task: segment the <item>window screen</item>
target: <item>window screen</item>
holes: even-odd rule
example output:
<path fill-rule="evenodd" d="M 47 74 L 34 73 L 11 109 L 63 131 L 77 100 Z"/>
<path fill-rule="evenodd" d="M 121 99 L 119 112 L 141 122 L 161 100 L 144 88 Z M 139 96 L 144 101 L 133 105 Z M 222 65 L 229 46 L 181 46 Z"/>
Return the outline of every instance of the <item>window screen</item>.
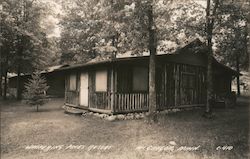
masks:
<path fill-rule="evenodd" d="M 95 81 L 96 91 L 98 91 L 102 92 L 107 91 L 107 70 L 98 70 L 100 71 L 96 71 Z"/>
<path fill-rule="evenodd" d="M 148 69 L 143 67 L 135 67 L 133 70 L 133 91 L 147 91 L 148 89 Z"/>
<path fill-rule="evenodd" d="M 76 90 L 76 75 L 75 74 L 71 74 L 70 76 L 69 83 L 69 90 Z"/>

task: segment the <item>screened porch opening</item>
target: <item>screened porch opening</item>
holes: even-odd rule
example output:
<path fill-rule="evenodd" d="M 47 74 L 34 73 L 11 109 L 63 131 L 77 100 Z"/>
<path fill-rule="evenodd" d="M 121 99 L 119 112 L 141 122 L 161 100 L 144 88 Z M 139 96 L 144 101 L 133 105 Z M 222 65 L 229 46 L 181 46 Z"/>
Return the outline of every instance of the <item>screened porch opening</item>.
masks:
<path fill-rule="evenodd" d="M 95 92 L 107 92 L 107 85 L 108 75 L 107 70 L 103 69 L 105 70 L 97 70 L 95 73 Z"/>
<path fill-rule="evenodd" d="M 66 75 L 65 84 L 65 103 L 69 105 L 76 106 L 78 105 L 78 101 L 79 97 L 78 99 L 77 85 L 78 81 L 77 83 L 77 75 L 76 73 L 72 73 L 67 76 Z"/>
<path fill-rule="evenodd" d="M 112 71 L 108 68 L 103 69 L 103 68 L 101 69 L 97 69 L 89 72 L 90 81 L 89 98 L 89 108 L 91 109 L 100 110 L 107 111 L 105 110 L 111 111 L 111 102 L 110 83 L 110 75 L 111 77 L 110 71 Z"/>
<path fill-rule="evenodd" d="M 116 79 L 117 85 L 116 83 L 117 88 L 115 93 L 115 97 L 114 101 L 115 111 L 120 113 L 122 112 L 127 113 L 125 112 L 143 111 L 147 111 L 148 109 L 148 68 L 146 67 L 141 66 L 127 67 L 123 66 L 125 67 L 119 67 L 116 72 L 117 74 L 117 81 Z"/>

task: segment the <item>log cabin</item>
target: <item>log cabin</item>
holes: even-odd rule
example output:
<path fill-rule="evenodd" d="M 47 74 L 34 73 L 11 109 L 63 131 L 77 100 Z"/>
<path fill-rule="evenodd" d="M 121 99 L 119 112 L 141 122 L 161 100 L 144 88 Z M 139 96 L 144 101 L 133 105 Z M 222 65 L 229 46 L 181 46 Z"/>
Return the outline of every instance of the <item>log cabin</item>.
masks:
<path fill-rule="evenodd" d="M 56 65 L 58 66 L 53 66 L 46 69 L 40 72 L 42 76 L 46 79 L 47 85 L 48 83 L 49 88 L 46 93 L 48 97 L 51 97 L 64 98 L 65 86 L 65 77 L 64 72 L 59 69 L 67 66 L 69 65 Z M 9 90 L 11 95 L 16 96 L 17 86 L 17 75 L 13 76 L 8 79 L 8 84 Z M 25 90 L 25 85 L 31 78 L 31 74 L 22 74 L 20 77 L 20 83 L 21 95 L 23 95 L 23 93 Z"/>
<path fill-rule="evenodd" d="M 114 114 L 136 112 L 148 111 L 149 103 L 149 99 L 148 95 L 149 91 L 148 85 L 149 75 L 148 70 L 149 56 L 141 56 L 139 57 L 111 58 L 106 60 L 94 61 L 82 64 L 78 64 L 62 68 L 65 72 L 66 77 L 65 82 L 65 105 L 102 113 Z M 161 111 L 167 109 L 200 106 L 205 106 L 206 100 L 206 86 L 207 50 L 205 45 L 200 40 L 196 40 L 192 42 L 171 54 L 166 53 L 166 54 L 157 55 L 156 59 L 157 63 L 156 70 L 156 86 L 157 110 Z M 214 58 L 212 62 L 214 86 L 213 87 L 215 96 L 227 95 L 231 93 L 231 82 L 234 77 L 238 75 L 237 72 L 226 66 L 220 63 Z"/>

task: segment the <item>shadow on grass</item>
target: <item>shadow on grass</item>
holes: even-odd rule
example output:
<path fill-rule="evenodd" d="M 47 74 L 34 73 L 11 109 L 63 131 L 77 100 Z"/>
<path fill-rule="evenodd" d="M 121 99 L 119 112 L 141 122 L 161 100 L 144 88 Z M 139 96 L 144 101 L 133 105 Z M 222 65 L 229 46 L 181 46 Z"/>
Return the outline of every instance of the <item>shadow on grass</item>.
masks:
<path fill-rule="evenodd" d="M 5 111 L 22 112 L 36 112 L 36 106 L 34 106 L 27 104 L 24 100 L 20 101 L 18 101 L 14 99 L 9 99 L 7 100 L 0 100 L 1 111 Z M 46 112 L 59 111 L 63 109 L 61 108 L 64 102 L 64 99 L 60 98 L 52 98 L 54 99 L 50 99 L 43 105 L 39 106 L 39 108 L 38 112 Z"/>
<path fill-rule="evenodd" d="M 28 111 L 27 109 L 28 112 L 35 113 L 40 113 L 38 112 L 43 113 L 43 112 L 46 113 L 44 112 L 48 113 L 47 112 L 62 111 L 62 108 L 58 107 L 59 108 L 47 108 L 49 107 L 43 108 L 43 106 L 41 106 L 37 109 L 39 110 L 37 112 L 35 105 L 34 107 L 32 106 L 28 106 L 30 107 Z"/>
<path fill-rule="evenodd" d="M 162 128 L 161 133 L 164 137 L 164 133 L 174 134 L 176 139 L 180 145 L 190 146 L 195 145 L 201 145 L 202 148 L 200 152 L 199 156 L 214 156 L 220 158 L 248 158 L 249 152 L 249 118 L 250 114 L 249 109 L 249 97 L 239 97 L 236 107 L 227 109 L 213 109 L 214 115 L 212 119 L 203 118 L 202 115 L 205 110 L 203 109 L 197 109 L 162 115 L 159 118 L 159 127 L 167 127 L 167 133 L 165 128 Z M 233 146 L 233 150 L 227 150 L 228 146 Z"/>

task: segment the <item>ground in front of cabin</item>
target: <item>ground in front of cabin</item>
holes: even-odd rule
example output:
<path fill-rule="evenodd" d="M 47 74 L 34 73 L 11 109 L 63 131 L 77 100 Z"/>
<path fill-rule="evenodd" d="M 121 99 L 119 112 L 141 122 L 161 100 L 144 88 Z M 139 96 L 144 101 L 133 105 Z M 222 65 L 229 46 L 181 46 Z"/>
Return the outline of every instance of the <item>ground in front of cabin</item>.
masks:
<path fill-rule="evenodd" d="M 173 158 L 188 159 L 211 158 L 219 159 L 228 158 L 237 159 L 249 157 L 249 123 L 250 119 L 249 112 L 248 98 L 239 98 L 238 105 L 231 109 L 214 109 L 215 117 L 212 119 L 205 119 L 202 117 L 203 109 L 198 109 L 178 112 L 165 115 L 159 115 L 158 120 L 158 124 L 148 124 L 143 120 L 107 121 L 94 116 L 80 116 L 65 114 L 62 108 L 63 100 L 58 99 L 54 99 L 44 106 L 40 108 L 40 112 L 35 112 L 35 109 L 20 102 L 16 102 L 10 101 L 6 102 L 0 101 L 1 109 L 1 159 L 63 159 L 61 158 L 69 159 L 110 159 L 114 158 L 129 159 L 144 159 Z"/>

